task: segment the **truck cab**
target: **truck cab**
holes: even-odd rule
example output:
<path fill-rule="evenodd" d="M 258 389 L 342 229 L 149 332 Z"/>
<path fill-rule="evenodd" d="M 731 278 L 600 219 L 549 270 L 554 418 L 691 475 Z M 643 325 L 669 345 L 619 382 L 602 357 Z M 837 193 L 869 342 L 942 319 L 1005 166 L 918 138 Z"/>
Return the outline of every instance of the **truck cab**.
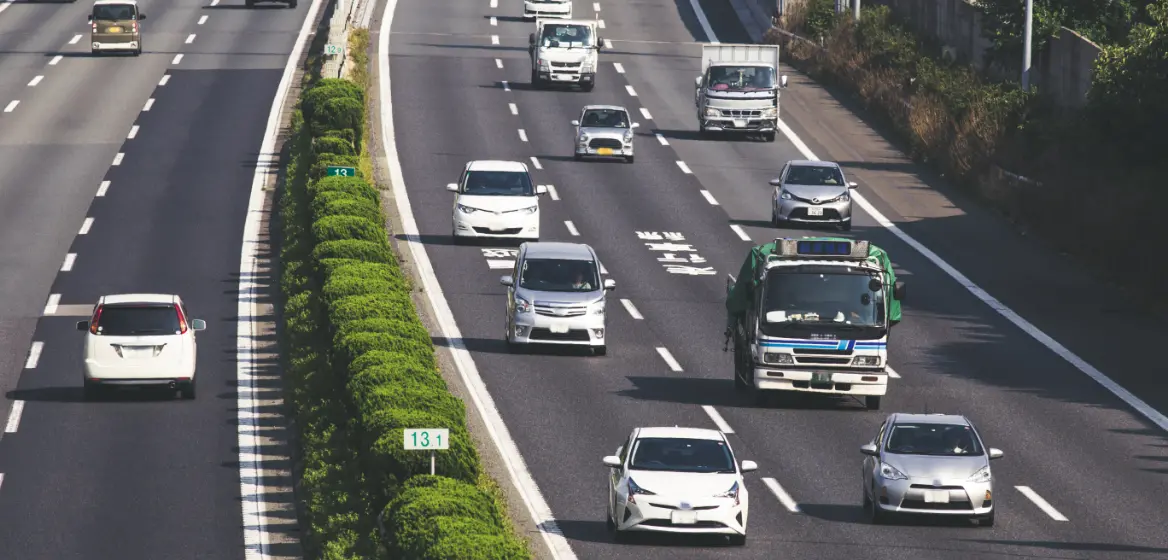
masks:
<path fill-rule="evenodd" d="M 768 143 L 775 140 L 779 115 L 780 89 L 787 87 L 787 76 L 778 74 L 779 60 L 779 45 L 720 44 L 702 45 L 702 74 L 695 78 L 695 101 L 700 132 L 717 131 L 761 135 Z"/>
<path fill-rule="evenodd" d="M 577 85 L 585 91 L 591 91 L 594 87 L 599 52 L 603 44 L 603 39 L 597 35 L 597 22 L 588 20 L 554 20 L 536 19 L 536 32 L 529 34 L 529 53 L 531 60 L 531 84 L 534 89 L 550 84 Z"/>

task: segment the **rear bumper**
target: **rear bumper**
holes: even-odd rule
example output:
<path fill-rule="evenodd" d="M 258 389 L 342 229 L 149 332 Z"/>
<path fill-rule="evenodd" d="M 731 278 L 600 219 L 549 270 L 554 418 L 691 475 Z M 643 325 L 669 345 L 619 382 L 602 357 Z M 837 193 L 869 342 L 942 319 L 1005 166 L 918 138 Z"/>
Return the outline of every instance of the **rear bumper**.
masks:
<path fill-rule="evenodd" d="M 96 362 L 87 360 L 84 366 L 84 378 L 86 382 L 104 385 L 165 385 L 171 383 L 187 383 L 195 378 L 195 368 L 193 364 L 164 365 L 159 364 L 152 367 L 146 365 L 129 367 L 103 365 Z"/>
<path fill-rule="evenodd" d="M 141 48 L 140 36 L 118 35 L 97 35 L 92 37 L 91 42 L 91 50 L 96 51 L 119 50 L 127 50 L 136 51 Z"/>

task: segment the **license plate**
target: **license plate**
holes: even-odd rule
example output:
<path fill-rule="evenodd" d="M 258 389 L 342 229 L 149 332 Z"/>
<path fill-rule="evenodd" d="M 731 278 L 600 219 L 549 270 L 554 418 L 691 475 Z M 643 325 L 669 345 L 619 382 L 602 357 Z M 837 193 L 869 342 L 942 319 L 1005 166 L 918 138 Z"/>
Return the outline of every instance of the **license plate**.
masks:
<path fill-rule="evenodd" d="M 746 126 L 746 121 L 744 120 L 734 120 L 733 122 L 733 126 L 737 128 L 745 128 Z"/>
<path fill-rule="evenodd" d="M 554 75 L 554 79 L 560 81 L 573 81 L 577 78 L 571 75 L 558 74 Z"/>
<path fill-rule="evenodd" d="M 569 326 L 566 324 L 553 324 L 549 326 L 549 331 L 553 333 L 561 334 L 569 332 Z"/>
<path fill-rule="evenodd" d="M 697 522 L 697 511 L 673 511 L 671 514 L 671 524 L 684 524 L 691 525 Z"/>
<path fill-rule="evenodd" d="M 611 148 L 598 148 L 597 150 L 597 154 L 600 155 L 612 155 L 613 153 L 613 149 Z"/>
<path fill-rule="evenodd" d="M 828 372 L 812 372 L 812 383 L 832 383 L 832 374 Z"/>
<path fill-rule="evenodd" d="M 114 26 L 107 28 L 107 32 L 110 33 L 121 33 L 123 30 L 123 28 L 118 26 Z"/>
<path fill-rule="evenodd" d="M 924 503 L 949 503 L 949 492 L 946 490 L 924 490 Z"/>
<path fill-rule="evenodd" d="M 808 207 L 808 216 L 823 216 L 823 208 L 817 207 Z"/>

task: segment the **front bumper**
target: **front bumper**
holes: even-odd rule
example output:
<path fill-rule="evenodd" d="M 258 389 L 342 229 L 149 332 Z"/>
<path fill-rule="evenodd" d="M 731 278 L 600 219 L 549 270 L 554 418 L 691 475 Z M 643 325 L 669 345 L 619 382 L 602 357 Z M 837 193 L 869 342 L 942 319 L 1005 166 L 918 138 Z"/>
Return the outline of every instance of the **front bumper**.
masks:
<path fill-rule="evenodd" d="M 523 17 L 527 19 L 542 18 L 558 18 L 571 19 L 572 15 L 572 6 L 571 2 L 561 3 L 542 3 L 524 2 L 524 6 Z"/>
<path fill-rule="evenodd" d="M 786 369 L 779 367 L 761 367 L 756 365 L 754 369 L 754 387 L 758 389 L 809 392 L 814 393 L 877 396 L 883 395 L 887 393 L 888 376 L 886 371 L 854 370 L 825 370 Z"/>
<path fill-rule="evenodd" d="M 852 213 L 852 201 L 815 204 L 798 200 L 789 200 L 779 199 L 774 205 L 774 215 L 784 221 L 804 223 L 843 223 L 851 221 Z"/>
<path fill-rule="evenodd" d="M 617 157 L 627 157 L 634 156 L 634 150 L 632 142 L 624 143 L 623 140 L 616 140 L 620 143 L 620 147 L 591 147 L 591 140 L 587 143 L 576 142 L 575 153 L 582 156 Z"/>
<path fill-rule="evenodd" d="M 746 501 L 736 506 L 731 498 L 710 498 L 706 500 L 690 502 L 690 510 L 682 510 L 678 500 L 655 496 L 637 495 L 635 503 L 621 503 L 616 521 L 618 530 L 674 533 L 746 535 L 747 511 Z M 691 517 L 683 520 L 682 516 Z"/>
<path fill-rule="evenodd" d="M 518 344 L 543 344 L 593 346 L 604 346 L 606 333 L 605 324 L 605 315 L 590 313 L 575 317 L 556 317 L 543 315 L 533 312 L 516 314 L 512 322 L 514 327 L 509 334 L 509 341 Z"/>
<path fill-rule="evenodd" d="M 992 482 L 976 483 L 960 480 L 942 480 L 940 485 L 935 485 L 936 480 L 910 477 L 906 480 L 889 480 L 877 477 L 874 486 L 875 495 L 873 501 L 881 510 L 894 513 L 931 515 L 966 516 L 970 517 L 988 515 L 993 511 L 992 492 Z"/>
<path fill-rule="evenodd" d="M 537 71 L 539 79 L 551 83 L 574 84 L 588 84 L 594 82 L 595 72 L 584 72 L 569 70 L 553 70 L 545 68 Z"/>
<path fill-rule="evenodd" d="M 467 214 L 456 210 L 453 219 L 453 232 L 456 237 L 477 238 L 513 238 L 538 240 L 540 233 L 540 213 L 504 218 L 497 214 L 479 211 L 472 214 Z"/>
<path fill-rule="evenodd" d="M 711 118 L 707 117 L 702 119 L 702 124 L 706 130 L 711 131 L 742 132 L 775 132 L 777 129 L 777 118 L 769 118 L 765 119 L 757 118 L 743 119 L 721 118 Z"/>

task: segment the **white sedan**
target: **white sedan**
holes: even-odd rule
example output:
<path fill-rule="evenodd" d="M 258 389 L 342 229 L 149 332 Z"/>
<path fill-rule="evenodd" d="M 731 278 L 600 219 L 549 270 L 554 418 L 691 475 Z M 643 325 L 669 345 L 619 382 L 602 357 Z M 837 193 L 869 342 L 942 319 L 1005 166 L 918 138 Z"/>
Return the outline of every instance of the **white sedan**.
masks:
<path fill-rule="evenodd" d="M 748 494 L 742 473 L 757 470 L 757 463 L 743 460 L 740 466 L 722 431 L 693 428 L 644 427 L 635 429 L 613 456 L 604 457 L 603 462 L 610 471 L 609 492 L 607 510 L 607 526 L 617 540 L 634 531 L 692 534 L 725 534 L 733 545 L 745 545 L 748 511 Z"/>
<path fill-rule="evenodd" d="M 447 184 L 447 190 L 456 193 L 452 214 L 452 236 L 456 242 L 466 238 L 507 238 L 538 241 L 540 232 L 540 212 L 538 196 L 547 193 L 546 186 L 534 185 L 526 165 L 521 162 L 489 160 L 470 161 L 465 167 L 459 182 Z"/>

